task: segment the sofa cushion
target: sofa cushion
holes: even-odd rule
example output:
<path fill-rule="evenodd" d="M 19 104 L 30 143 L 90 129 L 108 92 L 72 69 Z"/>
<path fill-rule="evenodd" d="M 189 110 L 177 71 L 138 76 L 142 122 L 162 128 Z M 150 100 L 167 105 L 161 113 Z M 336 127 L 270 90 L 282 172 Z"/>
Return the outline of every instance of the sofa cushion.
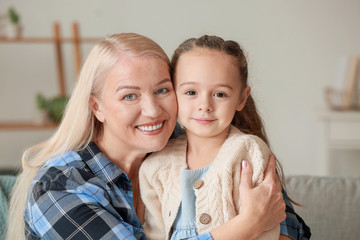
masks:
<path fill-rule="evenodd" d="M 288 176 L 286 179 L 287 191 L 290 197 L 295 201 L 305 206 L 302 207 L 294 206 L 295 210 L 304 220 L 311 229 L 313 239 L 360 239 L 360 178 L 321 177 L 313 176 Z"/>
<path fill-rule="evenodd" d="M 0 175 L 0 239 L 4 239 L 5 229 L 8 216 L 8 211 L 9 207 L 8 202 L 12 188 L 15 182 L 16 178 L 15 176 L 11 175 Z"/>

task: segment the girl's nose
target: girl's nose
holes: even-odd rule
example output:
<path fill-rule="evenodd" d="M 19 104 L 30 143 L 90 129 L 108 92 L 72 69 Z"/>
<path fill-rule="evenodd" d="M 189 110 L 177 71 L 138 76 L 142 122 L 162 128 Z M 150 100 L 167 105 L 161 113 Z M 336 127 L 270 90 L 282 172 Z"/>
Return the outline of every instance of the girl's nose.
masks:
<path fill-rule="evenodd" d="M 201 98 L 198 106 L 198 110 L 200 111 L 211 112 L 213 111 L 213 107 L 211 101 L 211 99 L 209 97 L 205 96 Z"/>
<path fill-rule="evenodd" d="M 159 116 L 161 114 L 162 110 L 160 103 L 155 97 L 144 97 L 141 104 L 142 106 L 142 115 L 148 117 L 155 118 Z"/>

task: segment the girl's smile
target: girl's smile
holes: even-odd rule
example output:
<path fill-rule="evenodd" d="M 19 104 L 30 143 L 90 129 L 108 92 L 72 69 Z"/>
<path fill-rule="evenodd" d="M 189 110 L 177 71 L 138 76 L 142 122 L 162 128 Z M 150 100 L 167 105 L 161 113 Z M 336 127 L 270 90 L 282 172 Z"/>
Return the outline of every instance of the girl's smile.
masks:
<path fill-rule="evenodd" d="M 174 77 L 175 87 L 179 105 L 178 118 L 181 123 L 184 127 L 189 138 L 192 136 L 203 137 L 217 137 L 221 136 L 222 139 L 226 139 L 229 127 L 236 111 L 240 111 L 243 107 L 242 94 L 242 89 L 239 71 L 232 56 L 227 55 L 218 51 L 201 48 L 196 48 L 181 55 L 178 61 Z"/>

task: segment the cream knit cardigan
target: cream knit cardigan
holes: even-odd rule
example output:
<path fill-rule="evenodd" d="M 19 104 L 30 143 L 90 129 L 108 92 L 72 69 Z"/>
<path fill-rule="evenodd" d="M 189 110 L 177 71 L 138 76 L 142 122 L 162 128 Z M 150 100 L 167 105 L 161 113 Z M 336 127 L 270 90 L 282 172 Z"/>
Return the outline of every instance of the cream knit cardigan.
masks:
<path fill-rule="evenodd" d="M 239 197 L 239 189 L 241 165 L 241 160 L 247 160 L 252 165 L 253 171 L 252 181 L 256 185 L 262 182 L 264 173 L 270 153 L 268 146 L 259 138 L 255 136 L 244 134 L 234 127 L 231 126 L 228 138 L 227 138 L 206 174 L 202 178 L 204 183 L 201 188 L 195 189 L 196 201 L 196 221 L 198 232 L 201 234 L 209 231 L 236 216 L 240 210 Z M 148 239 L 164 240 L 170 238 L 171 229 L 178 212 L 181 201 L 181 189 L 180 172 L 186 168 L 186 158 L 187 140 L 185 134 L 175 139 L 170 140 L 164 150 L 150 155 L 141 166 L 139 176 L 141 196 L 146 208 L 144 229 Z M 263 233 L 258 239 L 279 239 L 280 230 L 280 226 L 268 231 Z M 199 219 L 202 213 L 208 213 L 211 217 L 211 221 L 207 224 L 202 224 Z"/>

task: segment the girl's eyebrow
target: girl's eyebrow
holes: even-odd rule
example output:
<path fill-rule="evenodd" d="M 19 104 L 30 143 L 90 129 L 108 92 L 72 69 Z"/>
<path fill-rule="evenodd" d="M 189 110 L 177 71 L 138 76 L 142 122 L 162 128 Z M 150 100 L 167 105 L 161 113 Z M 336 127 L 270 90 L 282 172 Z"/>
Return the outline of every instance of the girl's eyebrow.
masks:
<path fill-rule="evenodd" d="M 181 87 L 185 85 L 192 85 L 197 84 L 197 82 L 191 81 L 189 82 L 184 82 L 179 85 L 179 87 Z"/>
<path fill-rule="evenodd" d="M 233 89 L 230 85 L 226 84 L 218 84 L 215 86 L 219 87 L 223 87 L 227 88 L 231 90 L 233 90 Z"/>
<path fill-rule="evenodd" d="M 215 87 L 223 87 L 227 88 L 231 90 L 233 90 L 233 89 L 230 85 L 226 84 L 216 84 Z M 193 85 L 195 84 L 196 86 L 197 82 L 191 81 L 189 82 L 184 82 L 179 85 L 179 87 L 181 87 L 185 85 Z"/>

